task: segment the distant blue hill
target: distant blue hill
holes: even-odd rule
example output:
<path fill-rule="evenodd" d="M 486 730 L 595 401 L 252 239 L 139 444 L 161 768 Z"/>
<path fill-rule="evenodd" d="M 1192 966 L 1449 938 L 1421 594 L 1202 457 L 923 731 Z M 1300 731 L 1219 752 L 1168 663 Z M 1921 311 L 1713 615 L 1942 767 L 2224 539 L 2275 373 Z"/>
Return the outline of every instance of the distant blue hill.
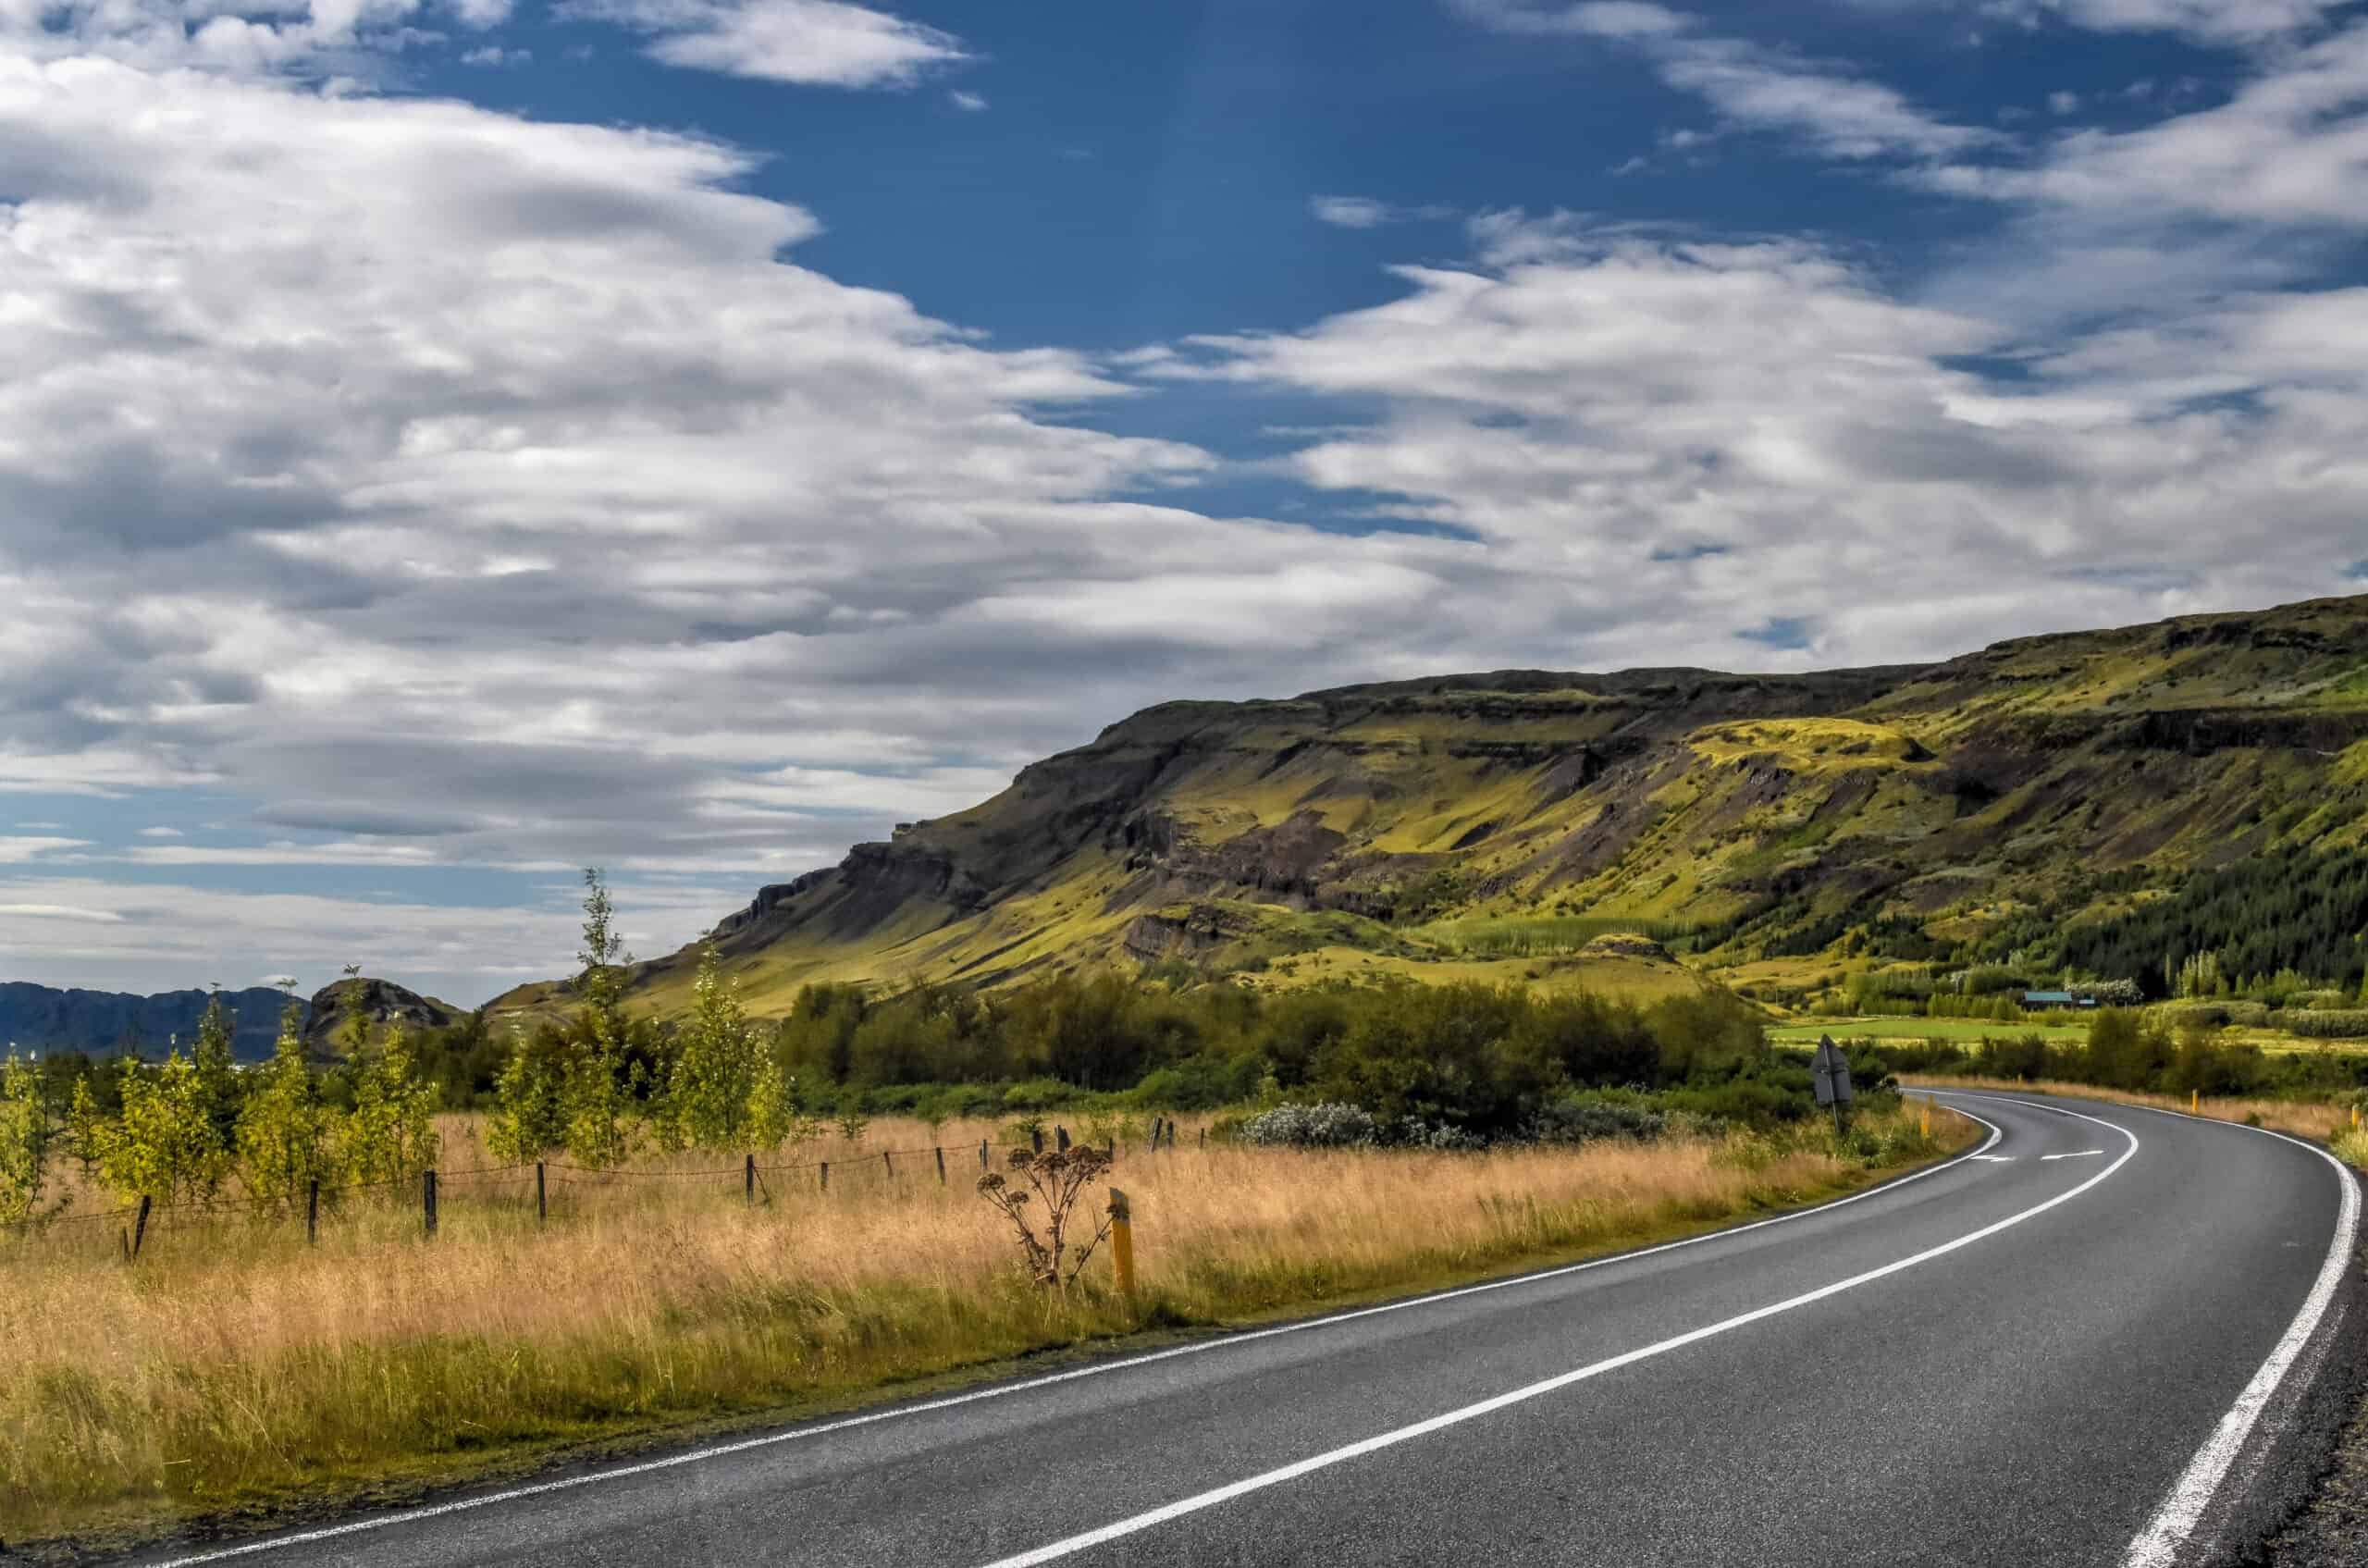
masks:
<path fill-rule="evenodd" d="M 152 1058 L 162 1058 L 176 1035 L 185 1052 L 191 1044 L 209 994 L 194 988 L 147 996 L 52 987 L 28 982 L 0 982 L 0 1057 L 12 1042 L 19 1051 L 82 1051 L 99 1054 L 130 1047 Z M 234 1018 L 234 1054 L 242 1060 L 262 1060 L 271 1056 L 286 997 L 276 989 L 261 987 L 221 993 Z"/>

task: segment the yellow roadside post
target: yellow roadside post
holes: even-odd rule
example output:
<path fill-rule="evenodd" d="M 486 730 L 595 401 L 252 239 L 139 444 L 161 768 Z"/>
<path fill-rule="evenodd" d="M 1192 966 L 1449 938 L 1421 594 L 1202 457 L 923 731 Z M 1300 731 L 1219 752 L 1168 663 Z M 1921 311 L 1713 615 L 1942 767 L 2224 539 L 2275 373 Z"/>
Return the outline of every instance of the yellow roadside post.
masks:
<path fill-rule="evenodd" d="M 1108 1214 L 1112 1221 L 1111 1233 L 1114 1264 L 1117 1286 L 1122 1293 L 1131 1299 L 1136 1288 L 1135 1269 L 1128 1201 L 1122 1191 L 1114 1187 L 1109 1189 Z"/>
<path fill-rule="evenodd" d="M 2200 1114 L 2200 1090 L 2191 1089 L 2190 1095 L 2190 1114 Z"/>
<path fill-rule="evenodd" d="M 2353 1130 L 2357 1130 L 2361 1125 L 2361 1108 L 2356 1103 L 2351 1109 L 2350 1122 Z"/>
<path fill-rule="evenodd" d="M 1933 1098 L 1929 1093 L 1921 1114 L 1920 1122 L 1921 1135 L 1929 1139 L 1930 1132 L 1930 1121 Z"/>

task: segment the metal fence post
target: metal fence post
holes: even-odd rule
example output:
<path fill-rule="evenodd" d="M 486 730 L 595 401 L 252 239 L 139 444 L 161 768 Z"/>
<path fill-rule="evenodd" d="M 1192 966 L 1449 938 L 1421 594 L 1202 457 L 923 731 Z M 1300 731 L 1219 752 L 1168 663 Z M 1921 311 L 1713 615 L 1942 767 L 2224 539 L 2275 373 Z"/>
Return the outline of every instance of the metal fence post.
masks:
<path fill-rule="evenodd" d="M 547 1222 L 547 1198 L 544 1163 L 538 1160 L 536 1165 L 536 1202 L 538 1226 Z"/>
<path fill-rule="evenodd" d="M 142 1244 L 152 1205 L 152 1196 L 143 1193 L 140 1199 L 130 1252 L 130 1258 L 136 1259 Z"/>
<path fill-rule="evenodd" d="M 313 1179 L 308 1183 L 306 1223 L 307 1244 L 317 1244 L 317 1223 L 320 1186 L 317 1179 Z"/>
<path fill-rule="evenodd" d="M 744 1196 L 747 1204 L 753 1206 L 755 1201 L 756 1166 L 753 1152 L 746 1154 L 744 1170 Z"/>
<path fill-rule="evenodd" d="M 438 1231 L 438 1174 L 432 1167 L 424 1172 L 423 1188 L 425 1235 L 432 1238 Z"/>

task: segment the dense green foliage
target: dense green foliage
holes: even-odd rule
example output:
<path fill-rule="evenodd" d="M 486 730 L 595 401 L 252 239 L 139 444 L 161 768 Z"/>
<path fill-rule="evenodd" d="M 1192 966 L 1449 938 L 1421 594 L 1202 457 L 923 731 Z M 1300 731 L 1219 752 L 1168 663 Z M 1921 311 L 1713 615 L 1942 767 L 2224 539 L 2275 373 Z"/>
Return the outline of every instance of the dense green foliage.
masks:
<path fill-rule="evenodd" d="M 1970 1044 L 1942 1039 L 1871 1048 L 1892 1071 L 1974 1075 L 2025 1080 L 2047 1079 L 2126 1091 L 2212 1095 L 2320 1095 L 2368 1088 L 2368 1056 L 2337 1052 L 2270 1055 L 2252 1045 L 2222 1040 L 2209 1008 L 2185 1011 L 2108 1009 L 2089 1016 L 2086 1039 L 2058 1042 L 2035 1033 L 1989 1035 Z"/>
<path fill-rule="evenodd" d="M 2281 971 L 2314 977 L 2357 993 L 2368 966 L 2362 933 L 2368 927 L 2368 851 L 2334 854 L 2285 853 L 2252 858 L 2192 877 L 2170 895 L 2141 906 L 2116 920 L 2069 926 L 2061 934 L 2062 961 L 2083 970 L 2135 980 L 2154 998 L 2172 994 L 2182 964 L 2200 954 L 2214 955 L 2218 973 L 2240 988 L 2245 977 L 2271 977 Z"/>

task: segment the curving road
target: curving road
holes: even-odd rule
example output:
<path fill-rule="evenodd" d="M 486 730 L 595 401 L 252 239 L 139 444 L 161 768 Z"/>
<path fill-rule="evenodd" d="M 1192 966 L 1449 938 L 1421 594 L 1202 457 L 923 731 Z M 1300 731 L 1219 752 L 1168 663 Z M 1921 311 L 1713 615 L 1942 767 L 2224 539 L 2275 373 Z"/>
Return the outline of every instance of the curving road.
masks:
<path fill-rule="evenodd" d="M 1977 1153 L 1823 1208 L 1587 1265 L 763 1434 L 735 1442 L 225 1548 L 150 1554 L 147 1562 L 327 1564 L 986 1565 L 1520 1563 L 1743 1565 L 2186 1564 L 2234 1560 L 2307 1488 L 2365 1358 L 2357 1183 L 2317 1150 L 2248 1129 L 2096 1103 L 1942 1093 L 1995 1130 Z"/>

